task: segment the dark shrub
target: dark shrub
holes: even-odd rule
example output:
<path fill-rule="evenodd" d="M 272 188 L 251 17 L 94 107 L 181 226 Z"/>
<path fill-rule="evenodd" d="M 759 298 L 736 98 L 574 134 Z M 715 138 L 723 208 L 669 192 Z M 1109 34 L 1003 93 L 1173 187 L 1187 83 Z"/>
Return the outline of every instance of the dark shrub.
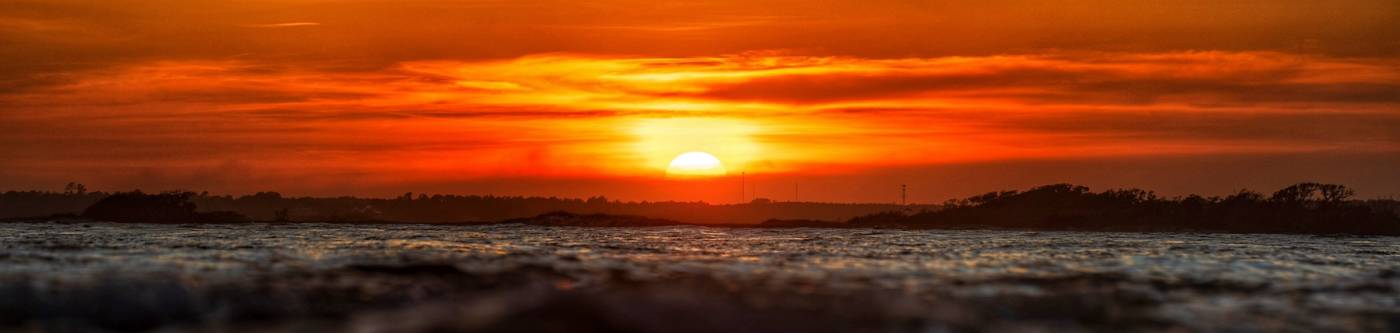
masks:
<path fill-rule="evenodd" d="M 848 220 L 851 225 L 927 228 L 970 227 L 1127 231 L 1214 231 L 1233 232 L 1400 235 L 1400 214 L 1384 205 L 1385 201 L 1364 202 L 1348 200 L 1355 192 L 1341 184 L 1299 183 L 1280 190 L 1267 199 L 1259 193 L 1243 191 L 1222 198 L 1194 196 L 1171 199 L 1162 198 L 1149 191 L 1134 189 L 1117 189 L 1096 193 L 1083 186 L 1060 184 L 1037 187 L 1024 192 L 994 192 L 951 202 L 945 209 L 908 215 L 891 212 L 858 217 Z"/>
<path fill-rule="evenodd" d="M 184 192 L 166 192 L 158 194 L 146 194 L 139 191 L 116 193 L 101 200 L 86 209 L 82 215 L 87 218 L 116 222 L 139 223 L 184 223 L 207 222 L 221 223 L 246 222 L 246 218 L 234 212 L 222 212 L 200 213 L 196 211 L 196 205 L 188 200 L 194 193 Z"/>

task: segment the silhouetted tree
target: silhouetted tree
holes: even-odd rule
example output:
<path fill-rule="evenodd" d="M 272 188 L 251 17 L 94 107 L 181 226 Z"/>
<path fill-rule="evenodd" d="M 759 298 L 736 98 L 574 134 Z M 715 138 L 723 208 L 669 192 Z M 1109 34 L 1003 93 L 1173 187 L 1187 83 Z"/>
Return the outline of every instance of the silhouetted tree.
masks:
<path fill-rule="evenodd" d="M 1301 204 L 1309 201 L 1318 190 L 1320 184 L 1308 182 L 1295 184 L 1275 192 L 1270 199 L 1272 201 L 1287 204 Z"/>
<path fill-rule="evenodd" d="M 1223 198 L 1206 198 L 1194 195 L 1171 200 L 1159 198 L 1153 192 L 1136 189 L 1117 189 L 1094 193 L 1082 186 L 1059 184 L 1037 187 L 1024 192 L 993 192 L 960 200 L 940 210 L 907 215 L 888 213 L 875 214 L 851 219 L 848 223 L 869 226 L 923 227 L 996 227 L 1052 229 L 1111 230 L 1198 230 L 1248 232 L 1323 233 L 1400 234 L 1400 212 L 1380 202 L 1351 202 L 1346 200 L 1355 193 L 1342 185 L 1312 183 L 1299 183 L 1277 191 L 1266 201 L 1260 193 L 1243 190 Z"/>
<path fill-rule="evenodd" d="M 183 223 L 206 222 L 222 223 L 247 221 L 242 215 L 228 211 L 204 213 L 197 212 L 196 205 L 188 200 L 195 194 L 191 192 L 174 191 L 157 194 L 146 194 L 139 191 L 116 193 L 101 200 L 85 210 L 82 215 L 89 218 L 117 222 L 152 223 Z"/>
<path fill-rule="evenodd" d="M 1328 203 L 1335 204 L 1345 201 L 1355 195 L 1354 191 L 1342 185 L 1332 184 L 1323 184 L 1318 187 L 1323 201 Z"/>
<path fill-rule="evenodd" d="M 185 192 L 168 192 L 157 194 L 146 194 L 139 191 L 116 193 L 94 204 L 83 212 L 83 217 L 120 222 L 175 223 L 183 223 L 195 221 L 198 217 L 195 205 L 187 200 L 192 194 Z"/>
<path fill-rule="evenodd" d="M 71 182 L 65 185 L 64 192 L 65 195 L 83 195 L 87 193 L 87 188 L 82 184 L 74 182 Z"/>

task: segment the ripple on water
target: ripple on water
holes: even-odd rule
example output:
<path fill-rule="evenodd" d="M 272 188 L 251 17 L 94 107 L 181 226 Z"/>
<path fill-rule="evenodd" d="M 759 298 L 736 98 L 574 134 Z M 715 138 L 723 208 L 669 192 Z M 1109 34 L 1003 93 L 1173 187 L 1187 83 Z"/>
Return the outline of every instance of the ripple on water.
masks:
<path fill-rule="evenodd" d="M 802 293 L 890 293 L 909 303 L 925 298 L 994 299 L 1055 298 L 1055 293 L 1071 290 L 1090 295 L 1101 292 L 1154 304 L 1151 317 L 1189 327 L 1202 318 L 1226 320 L 1252 311 L 1275 315 L 1294 315 L 1317 309 L 1395 314 L 1400 298 L 1395 291 L 1400 278 L 1400 238 L 1168 233 L 1091 233 L 958 230 L 788 229 L 732 229 L 697 227 L 594 228 L 507 225 L 450 226 L 444 225 L 141 225 L 96 223 L 84 225 L 0 223 L 0 281 L 91 283 L 109 277 L 159 275 L 214 283 L 330 271 L 366 265 L 446 264 L 468 273 L 492 274 L 539 266 L 572 277 L 571 288 L 620 277 L 640 281 L 664 281 L 680 276 L 704 276 L 723 286 L 751 286 Z"/>

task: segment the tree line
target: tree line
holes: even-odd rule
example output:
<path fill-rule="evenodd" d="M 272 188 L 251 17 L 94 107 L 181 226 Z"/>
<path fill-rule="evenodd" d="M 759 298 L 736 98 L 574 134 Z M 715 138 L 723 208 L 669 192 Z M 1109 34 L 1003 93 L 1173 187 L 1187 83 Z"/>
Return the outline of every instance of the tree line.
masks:
<path fill-rule="evenodd" d="M 488 223 L 542 216 L 557 212 L 644 217 L 690 224 L 755 225 L 773 227 L 1005 228 L 1045 230 L 1256 232 L 1271 233 L 1334 233 L 1400 235 L 1400 202 L 1389 199 L 1355 200 L 1354 191 L 1340 184 L 1298 183 L 1268 194 L 1244 190 L 1220 197 L 1192 195 L 1166 198 L 1142 189 L 1112 189 L 1094 193 L 1087 187 L 1068 184 L 1046 185 L 1023 191 L 997 191 L 932 205 L 856 204 L 785 202 L 757 199 L 746 204 L 714 205 L 703 202 L 621 202 L 599 196 L 585 199 L 546 197 L 405 194 L 396 198 L 316 197 L 285 197 L 274 191 L 240 196 L 174 191 L 147 194 L 140 191 L 111 193 L 89 192 L 79 184 L 71 184 L 62 192 L 14 191 L 0 193 L 0 213 L 6 218 L 68 215 L 118 222 L 188 223 L 261 221 L 265 222 L 420 223 Z"/>
<path fill-rule="evenodd" d="M 1205 197 L 1197 195 L 1169 198 L 1160 197 L 1153 192 L 1137 189 L 1114 189 L 1094 193 L 1084 186 L 1059 184 L 1036 187 L 1025 191 L 1000 191 L 949 201 L 940 209 L 915 212 L 887 212 L 857 217 L 847 221 L 851 226 L 925 228 L 1004 228 L 1058 230 L 1147 231 L 1198 231 L 1319 234 L 1334 233 L 1400 235 L 1400 202 L 1393 200 L 1353 200 L 1354 191 L 1342 185 L 1306 182 L 1288 186 L 1270 195 L 1244 190 L 1229 195 Z"/>
<path fill-rule="evenodd" d="M 837 220 L 884 211 L 901 209 L 899 205 L 802 202 L 779 202 L 760 198 L 744 204 L 713 204 L 704 202 L 646 201 L 619 201 L 600 196 L 581 198 L 432 194 L 407 193 L 393 198 L 323 197 L 288 197 L 276 192 L 262 192 L 239 196 L 210 194 L 206 192 L 174 191 L 148 193 L 137 191 L 115 193 L 67 191 L 63 192 L 13 191 L 0 193 L 0 218 L 28 218 L 58 215 L 82 215 L 92 206 L 107 198 L 124 198 L 126 206 L 145 206 L 174 211 L 186 211 L 189 207 L 165 204 L 164 201 L 187 201 L 200 213 L 223 212 L 225 218 L 230 218 L 229 213 L 241 215 L 244 220 L 271 222 L 367 222 L 453 223 L 494 222 L 509 219 L 531 217 L 555 211 L 589 214 L 635 215 L 706 224 L 755 223 L 771 218 Z M 140 196 L 153 197 L 145 201 L 131 199 Z M 187 213 L 165 215 L 190 217 Z M 936 208 L 930 204 L 922 208 Z"/>

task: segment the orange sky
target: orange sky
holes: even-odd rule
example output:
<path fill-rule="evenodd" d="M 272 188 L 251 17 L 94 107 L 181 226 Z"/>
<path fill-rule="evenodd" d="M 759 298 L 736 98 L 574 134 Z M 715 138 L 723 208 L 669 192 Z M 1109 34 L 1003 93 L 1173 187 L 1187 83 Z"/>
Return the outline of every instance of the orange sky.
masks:
<path fill-rule="evenodd" d="M 1151 1 L 1085 1 L 1051 6 L 1028 1 L 700 1 L 669 5 L 650 1 L 244 1 L 20 1 L 0 3 L 0 143 L 0 189 L 52 189 L 74 180 L 98 189 L 189 189 L 225 193 L 277 190 L 288 194 L 388 196 L 406 192 L 581 196 L 601 195 L 634 200 L 738 201 L 738 179 L 680 180 L 664 178 L 670 158 L 690 150 L 717 155 L 730 173 L 747 172 L 754 195 L 781 200 L 896 201 L 898 184 L 911 184 L 913 201 L 936 202 L 955 196 L 1055 182 L 1216 194 L 1243 188 L 1270 190 L 1298 180 L 1340 182 L 1356 187 L 1363 196 L 1400 196 L 1400 95 L 1400 4 L 1393 1 Z"/>

